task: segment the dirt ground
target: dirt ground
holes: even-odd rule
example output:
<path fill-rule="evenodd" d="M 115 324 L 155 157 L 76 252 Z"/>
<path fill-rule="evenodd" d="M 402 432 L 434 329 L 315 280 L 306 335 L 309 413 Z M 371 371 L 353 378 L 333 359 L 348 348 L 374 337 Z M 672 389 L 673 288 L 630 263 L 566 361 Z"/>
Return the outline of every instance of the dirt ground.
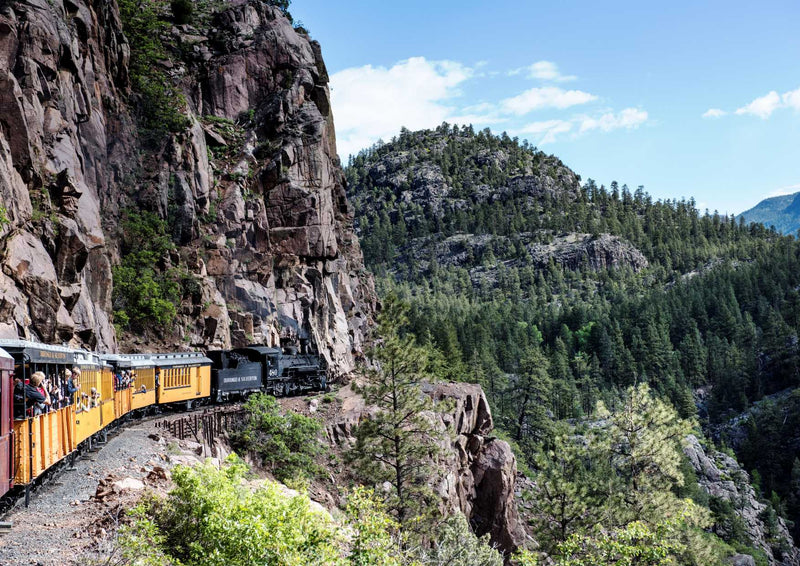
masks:
<path fill-rule="evenodd" d="M 137 500 L 146 489 L 164 493 L 169 487 L 169 469 L 179 463 L 188 464 L 200 460 L 196 443 L 176 441 L 155 425 L 162 417 L 135 422 L 122 429 L 97 451 L 76 460 L 74 470 L 63 470 L 32 494 L 30 506 L 26 509 L 22 500 L 2 520 L 14 522 L 11 532 L 0 538 L 0 566 L 42 566 L 85 565 L 103 557 L 113 543 L 114 528 L 123 510 Z"/>
<path fill-rule="evenodd" d="M 193 464 L 203 461 L 207 454 L 197 442 L 179 441 L 156 423 L 181 417 L 185 413 L 147 418 L 130 423 L 108 438 L 107 444 L 75 461 L 75 470 L 61 470 L 32 494 L 30 506 L 26 509 L 22 500 L 0 520 L 14 522 L 10 533 L 0 537 L 0 566 L 53 566 L 103 564 L 113 544 L 116 528 L 124 510 L 134 504 L 147 489 L 164 495 L 171 488 L 170 469 L 177 464 Z M 348 474 L 338 447 L 334 446 L 319 463 L 328 472 L 307 487 L 311 498 L 330 508 L 340 502 L 339 486 L 346 482 Z M 335 422 L 337 413 L 341 410 L 341 400 L 334 394 L 321 394 L 313 396 L 279 399 L 282 409 L 316 417 L 323 423 Z"/>

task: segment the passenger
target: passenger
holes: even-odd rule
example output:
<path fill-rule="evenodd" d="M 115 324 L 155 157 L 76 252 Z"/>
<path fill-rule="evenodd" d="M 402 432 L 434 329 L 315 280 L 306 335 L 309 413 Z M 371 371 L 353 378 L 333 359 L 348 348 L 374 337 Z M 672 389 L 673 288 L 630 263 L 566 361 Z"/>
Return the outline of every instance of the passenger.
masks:
<path fill-rule="evenodd" d="M 30 382 L 25 387 L 25 395 L 27 399 L 31 401 L 29 411 L 31 411 L 31 416 L 37 416 L 45 412 L 51 403 L 42 385 L 45 375 L 41 372 L 36 372 L 30 377 Z"/>
<path fill-rule="evenodd" d="M 14 377 L 13 403 L 14 411 L 14 419 L 25 419 L 25 387 L 23 381 L 18 377 Z"/>
<path fill-rule="evenodd" d="M 63 395 L 61 389 L 55 382 L 51 382 L 48 391 L 51 401 L 51 410 L 57 410 L 61 408 L 63 403 Z"/>
<path fill-rule="evenodd" d="M 96 407 L 100 406 L 100 396 L 95 387 L 92 387 L 90 391 L 89 407 Z"/>
<path fill-rule="evenodd" d="M 67 380 L 66 390 L 67 392 L 67 404 L 70 405 L 74 403 L 75 399 L 75 394 L 79 392 L 81 387 L 80 383 L 78 379 L 74 373 L 70 372 L 70 375 Z"/>
<path fill-rule="evenodd" d="M 114 385 L 115 391 L 117 391 L 121 390 L 122 386 L 122 377 L 120 373 L 117 371 L 114 375 Z"/>
<path fill-rule="evenodd" d="M 143 393 L 147 393 L 147 388 L 145 384 L 142 384 L 141 389 L 140 387 L 140 392 Z"/>

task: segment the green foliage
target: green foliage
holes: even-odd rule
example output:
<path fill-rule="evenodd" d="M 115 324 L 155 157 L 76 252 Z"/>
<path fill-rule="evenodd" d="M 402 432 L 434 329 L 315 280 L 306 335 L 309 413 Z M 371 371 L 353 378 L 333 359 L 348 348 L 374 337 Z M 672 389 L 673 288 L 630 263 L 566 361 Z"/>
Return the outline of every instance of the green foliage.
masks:
<path fill-rule="evenodd" d="M 6 207 L 0 204 L 0 230 L 6 226 L 10 223 L 8 216 L 8 211 Z"/>
<path fill-rule="evenodd" d="M 752 411 L 746 441 L 735 446 L 747 469 L 759 471 L 763 493 L 777 492 L 800 538 L 800 489 L 790 486 L 794 459 L 800 457 L 796 432 L 800 426 L 800 404 L 780 392 L 800 387 L 800 243 L 760 224 L 746 225 L 727 215 L 698 210 L 694 199 L 656 201 L 640 187 L 634 190 L 615 182 L 603 187 L 590 179 L 581 184 L 560 160 L 505 135 L 444 124 L 436 129 L 401 133 L 388 143 L 381 143 L 352 158 L 345 174 L 367 265 L 376 275 L 380 295 L 394 294 L 411 304 L 408 331 L 442 352 L 441 366 L 452 369 L 446 378 L 479 382 L 487 393 L 495 420 L 528 455 L 538 443 L 548 448 L 552 442 L 549 420 L 590 418 L 599 399 L 610 407 L 620 402 L 620 393 L 635 383 L 646 383 L 685 420 L 700 415 L 717 426 L 744 411 Z M 624 264 L 600 268 L 579 257 L 572 263 L 538 257 L 571 236 L 590 246 L 606 233 L 636 246 L 650 265 L 637 272 Z M 446 190 L 441 198 L 425 190 L 440 173 Z M 531 351 L 539 353 L 534 373 L 525 361 Z M 694 396 L 699 387 L 712 392 L 707 398 Z"/>
<path fill-rule="evenodd" d="M 404 562 L 399 543 L 399 524 L 390 516 L 382 502 L 376 499 L 373 491 L 362 487 L 356 487 L 347 498 L 346 516 L 348 524 L 352 530 L 352 535 L 347 558 L 352 566 L 401 566 Z"/>
<path fill-rule="evenodd" d="M 181 280 L 188 276 L 175 269 L 159 269 L 158 265 L 164 265 L 165 257 L 175 248 L 167 233 L 167 223 L 151 212 L 128 209 L 124 214 L 122 222 L 122 263 L 113 268 L 114 283 L 113 298 L 115 322 L 121 328 L 140 331 L 147 328 L 165 330 L 174 320 L 177 312 L 176 305 L 182 300 Z"/>
<path fill-rule="evenodd" d="M 193 2 L 190 0 L 173 0 L 170 2 L 170 6 L 174 19 L 177 24 L 186 24 L 191 22 L 194 9 Z"/>
<path fill-rule="evenodd" d="M 589 535 L 574 535 L 559 545 L 555 562 L 560 566 L 582 566 L 587 564 L 617 566 L 669 566 L 688 563 L 684 560 L 687 547 L 681 540 L 681 533 L 701 525 L 702 521 L 697 519 L 698 510 L 691 502 L 687 502 L 684 509 L 679 516 L 659 521 L 654 526 L 640 521 L 631 522 L 621 529 L 613 531 L 606 531 L 601 528 Z M 717 556 L 714 560 L 703 564 L 724 564 Z"/>
<path fill-rule="evenodd" d="M 546 449 L 538 451 L 533 459 L 535 468 L 534 491 L 525 497 L 531 512 L 531 526 L 542 551 L 554 556 L 566 557 L 565 565 L 592 556 L 622 557 L 626 552 L 647 564 L 656 556 L 647 554 L 648 540 L 660 539 L 662 558 L 680 554 L 679 564 L 719 564 L 732 550 L 716 537 L 702 531 L 711 524 L 709 511 L 679 494 L 687 481 L 681 445 L 689 424 L 679 418 L 675 409 L 655 397 L 645 384 L 627 389 L 619 406 L 608 412 L 601 402 L 596 414 L 603 419 L 582 431 L 571 429 L 559 430 Z"/>
<path fill-rule="evenodd" d="M 354 387 L 375 411 L 359 425 L 356 431 L 356 444 L 348 454 L 357 474 L 366 481 L 379 485 L 387 481 L 392 487 L 386 503 L 405 531 L 421 531 L 429 526 L 432 513 L 436 513 L 435 497 L 429 486 L 436 473 L 430 462 L 437 452 L 442 434 L 435 429 L 426 414 L 434 410 L 432 400 L 420 390 L 429 358 L 428 350 L 417 345 L 414 335 L 401 333 L 407 322 L 407 306 L 390 296 L 384 301 L 377 328 L 378 341 L 369 354 L 379 367 L 368 369 L 361 383 Z"/>
<path fill-rule="evenodd" d="M 170 132 L 180 132 L 188 127 L 189 122 L 183 111 L 186 103 L 185 98 L 178 88 L 174 86 L 160 62 L 169 59 L 168 51 L 164 41 L 167 25 L 164 19 L 166 7 L 166 2 L 162 0 L 119 0 L 120 15 L 131 52 L 129 65 L 132 95 L 130 101 L 135 110 L 142 134 L 147 138 L 155 140 Z"/>
<path fill-rule="evenodd" d="M 243 483 L 246 467 L 234 456 L 221 471 L 209 463 L 192 468 L 178 466 L 173 471 L 173 480 L 176 486 L 164 501 L 149 508 L 146 520 L 158 527 L 163 539 L 152 539 L 154 549 L 187 566 L 249 566 L 253 564 L 273 564 L 290 566 L 343 564 L 339 557 L 339 543 L 335 526 L 329 516 L 314 509 L 306 495 L 288 496 L 278 484 L 267 482 L 255 488 Z M 145 522 L 146 532 L 152 532 Z"/>
<path fill-rule="evenodd" d="M 682 457 L 681 444 L 692 429 L 689 423 L 680 419 L 674 408 L 653 396 L 648 386 L 643 384 L 627 391 L 622 406 L 610 415 L 610 425 L 607 430 L 607 446 L 617 478 L 621 485 L 612 519 L 617 524 L 626 524 L 632 521 L 651 521 L 657 518 L 673 516 L 675 512 L 676 499 L 672 492 L 673 488 L 683 486 L 684 478 L 681 468 Z"/>
<path fill-rule="evenodd" d="M 284 415 L 280 415 L 280 407 L 274 397 L 258 393 L 250 396 L 244 406 L 245 414 L 243 426 L 231 433 L 231 442 L 234 448 L 241 451 L 258 455 L 264 467 L 280 480 L 315 477 L 320 471 L 314 459 L 321 453 L 321 446 L 317 438 L 322 426 L 314 419 L 291 411 Z"/>
<path fill-rule="evenodd" d="M 430 550 L 422 549 L 421 555 L 418 559 L 421 564 L 427 566 L 503 566 L 504 562 L 502 555 L 490 546 L 488 534 L 481 538 L 476 537 L 472 531 L 466 518 L 463 514 L 457 513 L 444 521 L 436 530 L 436 542 Z"/>
<path fill-rule="evenodd" d="M 551 448 L 538 452 L 533 459 L 536 470 L 534 480 L 536 487 L 535 493 L 526 498 L 533 511 L 531 525 L 536 533 L 536 539 L 543 551 L 550 553 L 573 534 L 585 531 L 605 518 L 604 504 L 608 500 L 607 478 L 612 477 L 613 470 L 609 468 L 607 456 L 598 452 L 596 443 L 577 441 L 566 433 L 561 433 L 553 439 Z"/>
<path fill-rule="evenodd" d="M 147 514 L 154 501 L 145 500 L 127 512 L 127 517 L 131 522 L 121 526 L 117 534 L 118 555 L 114 564 L 136 566 L 182 566 L 180 561 L 168 554 L 165 550 L 165 535 Z"/>

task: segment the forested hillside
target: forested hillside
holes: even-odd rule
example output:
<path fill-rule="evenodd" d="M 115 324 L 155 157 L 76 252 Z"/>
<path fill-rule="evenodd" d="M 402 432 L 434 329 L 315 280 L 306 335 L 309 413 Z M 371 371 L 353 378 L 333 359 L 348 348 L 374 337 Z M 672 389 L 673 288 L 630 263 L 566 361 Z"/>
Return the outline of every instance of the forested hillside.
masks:
<path fill-rule="evenodd" d="M 766 396 L 800 385 L 797 331 L 800 321 L 800 247 L 794 239 L 757 224 L 748 226 L 732 217 L 698 211 L 694 200 L 654 200 L 641 186 L 634 190 L 614 182 L 608 187 L 580 178 L 557 159 L 513 138 L 445 124 L 436 129 L 401 134 L 352 158 L 346 170 L 348 188 L 367 265 L 377 276 L 381 294 L 395 293 L 412 304 L 410 331 L 440 349 L 449 377 L 483 384 L 489 395 L 498 421 L 535 468 L 535 455 L 556 443 L 558 420 L 594 418 L 598 400 L 616 407 L 626 386 L 646 383 L 685 418 L 696 418 L 709 427 L 727 422 Z M 793 520 L 800 518 L 800 482 L 790 481 L 798 443 L 790 443 L 785 450 L 747 459 L 748 471 L 756 469 L 757 488 L 775 512 Z M 758 439 L 760 419 L 752 419 L 741 435 Z M 792 404 L 767 403 L 762 412 L 779 409 L 797 416 Z"/>
<path fill-rule="evenodd" d="M 761 223 L 767 226 L 773 226 L 778 230 L 786 234 L 795 234 L 800 228 L 800 193 L 777 196 L 763 200 L 754 207 L 740 214 L 739 217 L 744 218 L 746 222 L 754 222 Z"/>

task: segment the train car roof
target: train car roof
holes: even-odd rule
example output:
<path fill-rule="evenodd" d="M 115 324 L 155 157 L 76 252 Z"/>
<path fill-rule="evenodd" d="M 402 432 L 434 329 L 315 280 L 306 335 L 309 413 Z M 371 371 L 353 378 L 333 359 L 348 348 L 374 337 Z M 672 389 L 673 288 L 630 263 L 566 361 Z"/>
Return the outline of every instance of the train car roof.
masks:
<path fill-rule="evenodd" d="M 108 354 L 103 356 L 104 361 L 121 368 L 128 369 L 158 367 L 171 367 L 191 365 L 211 365 L 213 361 L 200 352 L 182 352 L 178 353 L 171 353 L 125 354 Z"/>
<path fill-rule="evenodd" d="M 12 356 L 7 352 L 0 347 L 0 369 L 14 369 L 14 361 Z"/>
<path fill-rule="evenodd" d="M 249 346 L 237 348 L 233 351 L 240 351 L 251 350 L 263 355 L 269 355 L 280 354 L 283 352 L 280 348 L 264 346 L 265 345 L 247 345 Z"/>
<path fill-rule="evenodd" d="M 77 364 L 101 365 L 100 358 L 97 354 L 84 350 L 70 348 L 65 346 L 46 344 L 24 340 L 10 339 L 0 339 L 0 348 L 4 349 L 9 355 L 22 354 L 26 360 L 32 363 Z"/>

